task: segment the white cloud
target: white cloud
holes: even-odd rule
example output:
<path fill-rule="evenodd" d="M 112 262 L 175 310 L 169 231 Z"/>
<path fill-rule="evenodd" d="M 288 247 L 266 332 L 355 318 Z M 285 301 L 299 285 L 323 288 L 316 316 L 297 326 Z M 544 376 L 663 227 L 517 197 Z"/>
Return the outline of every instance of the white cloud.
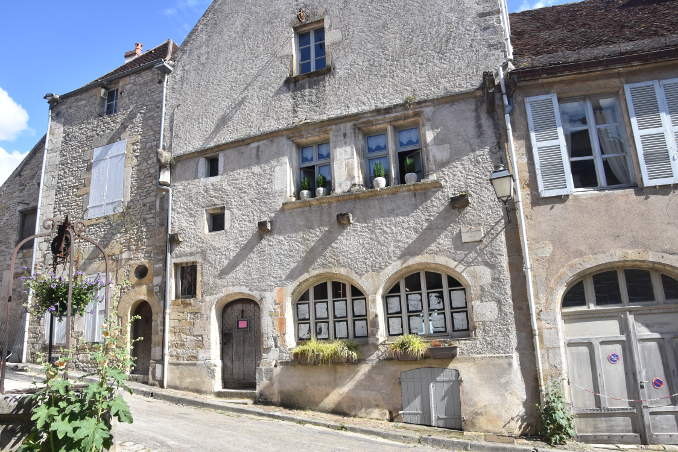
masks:
<path fill-rule="evenodd" d="M 0 141 L 7 140 L 12 140 L 16 138 L 19 133 L 27 129 L 29 116 L 25 109 L 15 102 L 6 91 L 0 88 Z"/>
<path fill-rule="evenodd" d="M 531 0 L 533 1 L 527 0 L 523 0 L 518 9 L 518 12 L 527 10 L 540 8 L 552 6 L 568 2 L 577 1 L 575 0 Z"/>
<path fill-rule="evenodd" d="M 0 185 L 3 184 L 10 175 L 26 156 L 26 154 L 23 154 L 17 151 L 10 152 L 0 147 Z"/>

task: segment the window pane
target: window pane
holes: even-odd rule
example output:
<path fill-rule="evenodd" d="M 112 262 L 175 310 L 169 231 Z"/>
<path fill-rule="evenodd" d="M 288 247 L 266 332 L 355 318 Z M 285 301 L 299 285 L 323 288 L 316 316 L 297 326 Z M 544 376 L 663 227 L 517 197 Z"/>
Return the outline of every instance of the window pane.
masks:
<path fill-rule="evenodd" d="M 399 335 L 403 334 L 402 318 L 400 317 L 390 317 L 392 318 L 388 318 L 388 329 L 389 335 Z"/>
<path fill-rule="evenodd" d="M 309 61 L 311 58 L 311 47 L 302 47 L 304 48 L 300 48 L 300 61 L 305 62 L 305 61 Z"/>
<path fill-rule="evenodd" d="M 402 130 L 398 132 L 399 146 L 404 147 L 419 146 L 419 132 L 417 128 L 408 129 Z"/>
<path fill-rule="evenodd" d="M 571 166 L 572 176 L 575 189 L 576 188 L 586 188 L 597 187 L 598 183 L 596 174 L 594 161 L 592 160 L 571 161 Z"/>
<path fill-rule="evenodd" d="M 316 338 L 319 339 L 328 339 L 329 337 L 329 323 L 325 322 L 318 322 L 320 323 L 316 323 Z"/>
<path fill-rule="evenodd" d="M 308 301 L 309 299 L 309 291 L 307 290 L 299 297 L 299 301 Z"/>
<path fill-rule="evenodd" d="M 309 306 L 307 302 L 302 304 L 297 304 L 297 319 L 300 320 L 309 320 L 310 318 Z"/>
<path fill-rule="evenodd" d="M 442 275 L 438 273 L 427 272 L 425 273 L 426 285 L 426 290 L 432 290 L 441 289 L 443 288 L 442 279 Z"/>
<path fill-rule="evenodd" d="M 197 266 L 193 265 L 189 265 L 180 267 L 180 289 L 181 287 L 180 296 L 183 298 L 190 298 L 195 297 L 196 293 Z"/>
<path fill-rule="evenodd" d="M 466 331 L 469 329 L 468 324 L 467 312 L 463 311 L 461 312 L 456 312 L 452 313 L 453 327 L 453 331 Z"/>
<path fill-rule="evenodd" d="M 408 312 L 421 312 L 423 308 L 422 303 L 422 298 L 421 294 L 407 294 L 407 300 Z"/>
<path fill-rule="evenodd" d="M 351 286 L 351 296 L 354 297 L 364 297 L 364 295 L 357 287 L 353 286 Z"/>
<path fill-rule="evenodd" d="M 400 296 L 391 296 L 386 298 L 387 304 L 387 314 L 393 314 L 400 313 L 401 311 L 401 307 Z"/>
<path fill-rule="evenodd" d="M 629 299 L 629 302 L 633 303 L 640 302 L 647 302 L 655 300 L 650 273 L 651 272 L 644 270 L 628 269 L 624 271 Z"/>
<path fill-rule="evenodd" d="M 618 127 L 616 126 L 609 126 L 605 127 L 601 127 L 597 128 L 597 132 L 599 140 L 599 144 L 603 155 L 625 154 L 626 148 L 624 140 Z"/>
<path fill-rule="evenodd" d="M 366 316 L 366 300 L 364 299 L 353 299 L 352 304 L 353 302 L 353 316 L 356 317 L 361 317 Z"/>
<path fill-rule="evenodd" d="M 619 117 L 618 110 L 618 105 L 616 99 L 612 98 L 607 98 L 603 99 L 595 99 L 591 101 L 596 125 L 605 124 L 616 123 Z"/>
<path fill-rule="evenodd" d="M 389 173 L 389 162 L 388 157 L 381 157 L 377 158 L 371 159 L 368 160 L 369 170 L 369 175 L 371 178 L 374 177 L 374 167 L 377 162 L 381 163 L 383 167 L 385 176 L 388 177 Z"/>
<path fill-rule="evenodd" d="M 317 42 L 324 41 L 324 28 L 319 28 L 315 30 L 314 31 L 314 42 Z"/>
<path fill-rule="evenodd" d="M 315 169 L 314 165 L 309 167 L 305 167 L 301 169 L 300 184 L 305 180 L 307 180 L 309 185 L 309 190 L 314 191 L 316 183 L 315 176 Z"/>
<path fill-rule="evenodd" d="M 300 72 L 303 74 L 310 72 L 311 72 L 311 62 L 309 61 L 310 62 L 301 63 L 301 67 Z"/>
<path fill-rule="evenodd" d="M 387 139 L 385 134 L 378 134 L 380 135 L 367 136 L 367 153 L 383 152 L 387 152 Z"/>
<path fill-rule="evenodd" d="M 450 293 L 450 297 L 451 305 L 453 309 L 466 308 L 466 303 L 465 290 L 451 290 Z"/>
<path fill-rule="evenodd" d="M 354 337 L 359 338 L 368 336 L 367 320 L 362 319 L 364 320 L 355 320 L 354 323 Z"/>
<path fill-rule="evenodd" d="M 326 62 L 325 57 L 320 57 L 322 58 L 317 58 L 315 61 L 315 70 L 320 70 L 326 67 Z"/>
<path fill-rule="evenodd" d="M 220 213 L 210 214 L 210 232 L 224 231 L 225 226 L 224 213 L 222 212 Z"/>
<path fill-rule="evenodd" d="M 327 283 L 323 283 L 316 285 L 314 288 L 314 299 L 317 300 L 324 300 L 328 299 L 328 294 Z"/>
<path fill-rule="evenodd" d="M 328 306 L 327 302 L 318 302 L 320 303 L 315 303 L 315 318 L 318 319 L 327 319 L 328 317 Z"/>
<path fill-rule="evenodd" d="M 214 158 L 211 158 L 207 159 L 208 163 L 208 177 L 214 177 L 219 175 L 219 161 L 218 157 Z"/>
<path fill-rule="evenodd" d="M 428 310 L 439 310 L 444 309 L 443 292 L 432 292 L 428 294 Z"/>
<path fill-rule="evenodd" d="M 584 285 L 583 280 L 568 290 L 563 299 L 562 306 L 567 307 L 586 306 L 586 302 Z"/>
<path fill-rule="evenodd" d="M 344 339 L 349 337 L 348 330 L 348 322 L 346 321 L 338 321 L 336 322 L 335 323 L 335 338 L 340 339 Z"/>
<path fill-rule="evenodd" d="M 304 340 L 312 338 L 311 337 L 311 328 L 309 323 L 299 323 L 298 326 L 298 336 L 300 340 Z"/>
<path fill-rule="evenodd" d="M 406 292 L 412 292 L 421 291 L 421 287 L 420 274 L 416 273 L 405 278 L 405 288 Z"/>
<path fill-rule="evenodd" d="M 617 271 L 610 271 L 602 273 L 593 276 L 593 282 L 597 305 L 604 305 L 621 304 L 621 298 L 617 275 Z"/>
<path fill-rule="evenodd" d="M 673 300 L 678 299 L 678 281 L 666 275 L 662 275 L 662 282 L 666 300 Z"/>
<path fill-rule="evenodd" d="M 331 169 L 330 165 L 323 165 L 318 167 L 318 175 L 320 175 L 324 176 L 326 181 L 325 186 L 325 188 L 330 188 L 331 186 L 331 179 L 332 181 L 331 173 Z"/>
<path fill-rule="evenodd" d="M 315 44 L 315 57 L 317 58 L 324 57 L 325 55 L 325 48 L 324 43 L 319 43 Z"/>
<path fill-rule="evenodd" d="M 318 159 L 321 160 L 329 159 L 330 157 L 330 146 L 327 142 L 323 144 L 319 144 L 318 147 Z"/>
<path fill-rule="evenodd" d="M 338 299 L 347 297 L 346 288 L 346 284 L 343 283 L 338 281 L 333 281 L 332 284 L 332 297 Z"/>
<path fill-rule="evenodd" d="M 631 179 L 629 175 L 629 170 L 628 170 L 626 157 L 622 156 L 617 157 L 609 157 L 602 160 L 608 186 L 621 185 L 627 185 L 631 183 Z"/>
<path fill-rule="evenodd" d="M 412 334 L 424 334 L 423 322 L 421 316 L 417 315 L 415 316 L 410 316 L 408 317 L 409 325 L 409 332 Z"/>
<path fill-rule="evenodd" d="M 455 279 L 450 276 L 447 276 L 448 287 L 450 288 L 457 287 L 462 287 L 461 283 L 460 283 Z"/>
<path fill-rule="evenodd" d="M 334 301 L 333 303 L 333 307 L 334 311 L 333 313 L 335 318 L 343 318 L 347 317 L 347 304 L 346 300 L 338 300 L 340 301 Z"/>
<path fill-rule="evenodd" d="M 585 104 L 582 100 L 577 102 L 561 103 L 559 105 L 563 129 L 568 129 L 585 126 L 587 125 Z"/>
<path fill-rule="evenodd" d="M 396 294 L 400 293 L 400 282 L 397 282 L 389 291 L 388 293 L 391 294 Z"/>
<path fill-rule="evenodd" d="M 305 32 L 307 33 L 300 33 L 299 36 L 299 45 L 300 47 L 309 46 L 310 44 L 310 32 Z"/>
<path fill-rule="evenodd" d="M 572 132 L 564 131 L 564 133 L 570 157 L 581 157 L 592 156 L 593 153 L 588 129 Z"/>
<path fill-rule="evenodd" d="M 305 147 L 301 148 L 300 152 L 301 154 L 301 162 L 302 164 L 306 163 L 313 162 L 314 158 L 313 148 L 314 147 L 310 146 L 309 147 Z"/>
<path fill-rule="evenodd" d="M 430 314 L 430 321 L 429 325 L 430 325 L 431 332 L 436 333 L 444 333 L 447 331 L 446 327 L 446 323 L 445 316 L 444 312 L 434 312 Z"/>

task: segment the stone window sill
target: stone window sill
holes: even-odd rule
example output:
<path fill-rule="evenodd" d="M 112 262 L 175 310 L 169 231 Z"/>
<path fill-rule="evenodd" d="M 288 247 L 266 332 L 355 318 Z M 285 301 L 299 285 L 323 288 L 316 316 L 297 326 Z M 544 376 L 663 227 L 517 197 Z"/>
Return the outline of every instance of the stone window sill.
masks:
<path fill-rule="evenodd" d="M 322 76 L 328 74 L 332 71 L 332 66 L 327 66 L 322 69 L 302 74 L 287 77 L 286 83 L 294 83 L 310 78 Z"/>
<path fill-rule="evenodd" d="M 283 203 L 282 210 L 288 210 L 307 207 L 330 204 L 339 202 L 376 197 L 408 192 L 414 192 L 430 190 L 442 188 L 442 182 L 435 180 L 426 180 L 412 184 L 391 186 L 381 189 L 369 189 L 364 191 L 356 192 L 335 194 L 303 200 L 296 200 Z"/>

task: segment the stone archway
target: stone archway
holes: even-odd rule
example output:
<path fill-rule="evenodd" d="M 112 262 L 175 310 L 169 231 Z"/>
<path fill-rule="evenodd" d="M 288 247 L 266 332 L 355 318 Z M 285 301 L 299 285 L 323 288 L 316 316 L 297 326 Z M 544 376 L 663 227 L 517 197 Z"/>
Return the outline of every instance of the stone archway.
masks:
<path fill-rule="evenodd" d="M 131 316 L 136 316 L 141 317 L 133 322 L 131 328 L 131 340 L 140 339 L 135 341 L 132 347 L 132 356 L 136 359 L 131 373 L 138 375 L 148 375 L 150 366 L 152 347 L 152 340 L 153 334 L 152 321 L 153 317 L 151 307 L 149 303 L 145 301 L 140 301 L 131 312 Z"/>

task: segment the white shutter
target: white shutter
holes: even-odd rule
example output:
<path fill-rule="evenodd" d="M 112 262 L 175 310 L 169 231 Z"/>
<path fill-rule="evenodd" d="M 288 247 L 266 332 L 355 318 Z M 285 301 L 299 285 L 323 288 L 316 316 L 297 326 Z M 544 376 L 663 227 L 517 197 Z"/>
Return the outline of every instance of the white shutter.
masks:
<path fill-rule="evenodd" d="M 98 292 L 95 297 L 86 308 L 85 319 L 85 339 L 89 342 L 101 342 L 101 326 L 103 322 L 105 307 L 105 289 L 103 286 Z M 102 272 L 87 278 L 89 280 L 99 279 L 99 281 L 105 282 L 105 276 Z"/>
<path fill-rule="evenodd" d="M 667 117 L 669 124 L 670 134 L 673 138 L 673 153 L 672 157 L 674 174 L 674 182 L 678 182 L 678 78 L 659 81 L 663 89 L 664 99 L 667 109 Z"/>
<path fill-rule="evenodd" d="M 122 204 L 124 190 L 124 168 L 126 141 L 124 140 L 94 149 L 93 157 L 92 172 L 90 184 L 90 193 L 87 218 L 94 218 L 115 213 L 116 209 Z"/>
<path fill-rule="evenodd" d="M 539 191 L 542 197 L 557 196 L 572 193 L 573 185 L 569 164 L 568 152 L 562 129 L 557 97 L 554 93 L 540 96 L 525 98 L 526 108 Z"/>
<path fill-rule="evenodd" d="M 53 339 L 53 345 L 62 345 L 66 343 L 66 315 L 60 320 L 56 317 L 54 318 Z M 51 315 L 48 311 L 44 316 L 44 331 L 45 343 L 49 343 L 50 319 Z"/>
<path fill-rule="evenodd" d="M 658 81 L 651 81 L 625 85 L 625 92 L 644 185 L 649 186 L 665 185 L 675 183 L 678 170 L 676 159 L 675 140 L 672 136 L 669 117 L 666 107 L 666 101 L 661 87 Z"/>

